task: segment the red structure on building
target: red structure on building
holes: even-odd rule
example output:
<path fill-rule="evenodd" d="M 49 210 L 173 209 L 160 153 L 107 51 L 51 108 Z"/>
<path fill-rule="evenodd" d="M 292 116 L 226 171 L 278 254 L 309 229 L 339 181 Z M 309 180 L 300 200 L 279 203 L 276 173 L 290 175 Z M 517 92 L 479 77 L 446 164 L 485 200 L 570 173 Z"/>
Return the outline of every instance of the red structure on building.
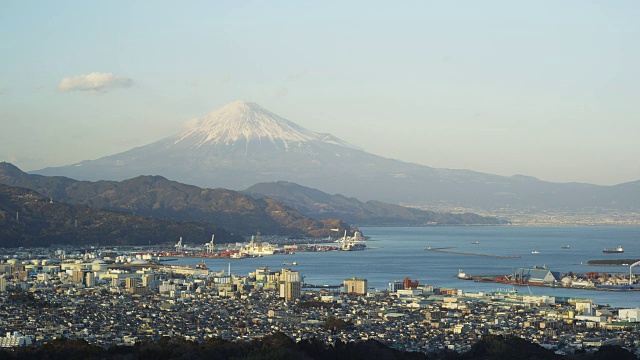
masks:
<path fill-rule="evenodd" d="M 408 277 L 404 279 L 404 289 L 417 289 L 419 285 L 419 280 L 411 281 L 412 280 Z"/>
<path fill-rule="evenodd" d="M 599 277 L 599 273 L 597 272 L 587 272 L 586 274 L 586 278 L 589 279 L 598 279 Z"/>

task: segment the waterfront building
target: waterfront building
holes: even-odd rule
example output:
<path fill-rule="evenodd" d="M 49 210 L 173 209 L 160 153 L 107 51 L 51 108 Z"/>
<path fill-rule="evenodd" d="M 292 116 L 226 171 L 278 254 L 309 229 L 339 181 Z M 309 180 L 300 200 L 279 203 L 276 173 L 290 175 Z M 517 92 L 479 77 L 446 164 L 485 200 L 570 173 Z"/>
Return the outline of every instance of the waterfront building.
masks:
<path fill-rule="evenodd" d="M 423 293 L 422 289 L 418 289 L 407 288 L 403 289 L 400 289 L 396 291 L 396 295 L 399 296 L 414 297 L 423 295 Z"/>
<path fill-rule="evenodd" d="M 388 288 L 389 291 L 393 293 L 401 289 L 404 289 L 404 282 L 399 280 L 395 280 L 395 281 L 389 283 Z"/>
<path fill-rule="evenodd" d="M 557 281 L 561 281 L 561 276 L 559 272 L 551 271 L 547 269 L 538 269 L 534 268 L 530 269 L 523 268 L 519 268 L 516 273 L 516 279 L 521 282 L 524 283 L 528 282 L 531 283 L 552 284 Z"/>
<path fill-rule="evenodd" d="M 366 279 L 362 279 L 354 277 L 353 278 L 345 279 L 344 282 L 344 289 L 343 287 L 344 292 L 351 294 L 362 295 L 366 295 L 368 288 L 368 283 Z"/>
<path fill-rule="evenodd" d="M 620 309 L 619 312 L 618 318 L 620 321 L 635 322 L 640 322 L 640 308 L 637 308 L 633 309 Z"/>
<path fill-rule="evenodd" d="M 404 289 L 417 289 L 419 285 L 419 281 L 417 280 L 413 281 L 408 277 L 403 280 Z"/>

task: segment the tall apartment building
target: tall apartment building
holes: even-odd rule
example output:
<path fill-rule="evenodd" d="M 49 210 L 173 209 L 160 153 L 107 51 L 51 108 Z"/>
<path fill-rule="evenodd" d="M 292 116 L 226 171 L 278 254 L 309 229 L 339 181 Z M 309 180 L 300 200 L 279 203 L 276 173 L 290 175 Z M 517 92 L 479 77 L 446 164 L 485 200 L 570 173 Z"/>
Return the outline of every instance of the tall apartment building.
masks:
<path fill-rule="evenodd" d="M 85 279 L 85 283 L 86 287 L 94 287 L 95 285 L 95 276 L 93 272 L 86 272 Z"/>
<path fill-rule="evenodd" d="M 154 274 L 144 274 L 141 276 L 142 282 L 142 286 L 149 287 L 154 279 L 155 278 Z"/>
<path fill-rule="evenodd" d="M 137 285 L 137 278 L 126 278 L 125 288 L 129 291 L 133 292 Z"/>
<path fill-rule="evenodd" d="M 361 279 L 355 277 L 344 280 L 344 292 L 351 294 L 363 295 L 367 294 L 368 287 L 368 283 L 366 279 Z"/>
<path fill-rule="evenodd" d="M 72 275 L 72 281 L 76 283 L 84 283 L 84 273 L 80 270 L 73 270 Z"/>
<path fill-rule="evenodd" d="M 280 297 L 285 299 L 286 301 L 290 301 L 301 297 L 301 282 L 297 281 L 293 282 L 280 282 Z"/>
<path fill-rule="evenodd" d="M 283 269 L 280 274 L 279 285 L 279 291 L 280 297 L 288 301 L 300 298 L 301 296 L 301 283 L 299 273 L 296 271 L 292 271 L 288 269 Z"/>

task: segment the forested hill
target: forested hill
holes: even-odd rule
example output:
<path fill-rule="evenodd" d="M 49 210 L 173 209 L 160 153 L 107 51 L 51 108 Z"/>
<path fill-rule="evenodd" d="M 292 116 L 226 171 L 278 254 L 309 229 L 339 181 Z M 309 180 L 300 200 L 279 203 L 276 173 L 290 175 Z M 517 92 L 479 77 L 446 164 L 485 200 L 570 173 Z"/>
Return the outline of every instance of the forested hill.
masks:
<path fill-rule="evenodd" d="M 234 234 L 245 236 L 249 236 L 259 231 L 263 234 L 318 236 L 329 236 L 331 228 L 354 231 L 349 225 L 342 221 L 331 219 L 314 220 L 303 214 L 270 198 L 256 199 L 236 191 L 221 189 L 205 189 L 172 181 L 159 176 L 142 176 L 122 181 L 78 181 L 63 177 L 53 177 L 26 174 L 10 163 L 0 163 L 0 183 L 12 186 L 19 186 L 33 190 L 55 201 L 88 206 L 92 208 L 153 217 L 162 219 L 185 220 L 202 222 L 225 229 Z"/>
<path fill-rule="evenodd" d="M 82 205 L 73 205 L 54 201 L 34 191 L 23 188 L 0 185 L 0 247 L 15 247 L 48 246 L 52 244 L 93 245 L 142 245 L 175 242 L 181 237 L 189 241 L 200 241 L 204 243 L 215 232 L 217 241 L 222 242 L 242 241 L 238 235 L 234 236 L 224 229 L 200 222 L 158 219 L 95 209 Z"/>

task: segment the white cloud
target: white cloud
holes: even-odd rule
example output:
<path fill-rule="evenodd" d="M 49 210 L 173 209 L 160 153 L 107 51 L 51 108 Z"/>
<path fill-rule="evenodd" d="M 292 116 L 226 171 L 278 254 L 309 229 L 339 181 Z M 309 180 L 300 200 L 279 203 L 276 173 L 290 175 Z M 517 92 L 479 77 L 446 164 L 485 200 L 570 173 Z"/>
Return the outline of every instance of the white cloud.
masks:
<path fill-rule="evenodd" d="M 118 77 L 110 73 L 93 72 L 88 74 L 63 78 L 58 85 L 57 90 L 60 92 L 75 91 L 79 91 L 91 93 L 104 93 L 112 89 L 119 88 L 126 88 L 133 85 L 133 80 L 126 77 Z"/>

